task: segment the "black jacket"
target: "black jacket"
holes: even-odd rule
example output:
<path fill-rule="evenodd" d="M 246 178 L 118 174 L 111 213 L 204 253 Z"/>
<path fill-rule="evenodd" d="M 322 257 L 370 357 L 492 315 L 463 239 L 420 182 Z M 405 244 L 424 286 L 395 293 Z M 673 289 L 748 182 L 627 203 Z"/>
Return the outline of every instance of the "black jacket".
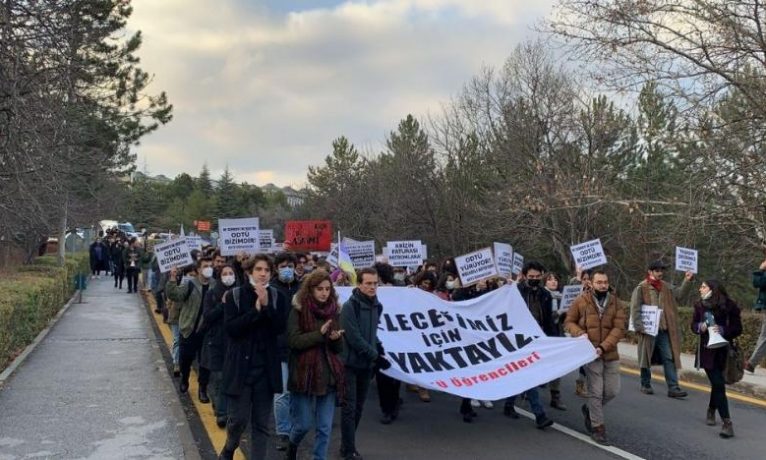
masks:
<path fill-rule="evenodd" d="M 226 337 L 224 325 L 224 307 L 222 300 L 224 293 L 231 289 L 220 282 L 215 284 L 212 290 L 208 290 L 203 301 L 203 317 L 202 321 L 205 333 L 200 365 L 212 371 L 222 371 L 226 350 Z"/>
<path fill-rule="evenodd" d="M 357 369 L 372 369 L 378 357 L 378 348 L 379 342 L 377 336 L 378 323 L 383 307 L 376 298 L 370 298 L 362 294 L 357 287 L 353 292 L 351 298 L 344 303 L 340 314 L 342 327 L 345 331 L 342 358 L 346 367 Z"/>
<path fill-rule="evenodd" d="M 285 303 L 280 300 L 281 294 L 274 288 L 269 287 L 269 308 L 263 308 L 260 312 L 254 307 L 257 296 L 251 285 L 248 283 L 239 288 L 239 306 L 236 301 L 237 296 L 234 289 L 228 294 L 224 308 L 224 325 L 228 344 L 223 372 L 223 392 L 234 397 L 240 395 L 251 366 L 251 355 L 254 341 L 259 337 L 265 342 L 265 356 L 267 376 L 272 394 L 282 393 L 282 377 L 277 338 L 285 330 L 287 313 L 279 306 Z"/>
<path fill-rule="evenodd" d="M 552 298 L 549 292 L 542 286 L 541 286 L 536 289 L 531 288 L 524 282 L 518 284 L 518 288 L 521 295 L 528 307 L 529 307 L 530 300 L 536 296 L 538 299 L 541 307 L 542 317 L 539 323 L 544 333 L 548 336 L 559 336 L 558 329 L 553 321 L 552 308 Z"/>
<path fill-rule="evenodd" d="M 289 313 L 292 308 L 292 300 L 294 296 L 300 288 L 300 284 L 297 280 L 289 284 L 281 282 L 278 278 L 274 278 L 271 282 L 270 285 L 277 289 L 281 294 L 280 300 L 284 303 L 279 306 Z M 281 362 L 287 362 L 289 355 L 289 349 L 287 341 L 287 331 L 286 331 L 278 336 L 278 342 L 280 358 Z"/>

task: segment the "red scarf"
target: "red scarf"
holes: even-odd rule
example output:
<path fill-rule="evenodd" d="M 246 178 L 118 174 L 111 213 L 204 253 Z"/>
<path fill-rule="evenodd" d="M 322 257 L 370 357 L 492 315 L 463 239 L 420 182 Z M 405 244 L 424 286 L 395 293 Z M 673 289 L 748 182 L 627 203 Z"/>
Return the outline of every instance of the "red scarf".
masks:
<path fill-rule="evenodd" d="M 334 378 L 338 397 L 342 401 L 345 395 L 344 367 L 339 357 L 329 349 L 329 333 L 338 329 L 337 319 L 338 307 L 336 302 L 332 300 L 322 305 L 317 305 L 313 300 L 309 300 L 308 305 L 304 305 L 300 312 L 299 321 L 299 327 L 304 332 L 311 332 L 317 330 L 317 320 L 321 320 L 323 325 L 329 318 L 334 320 L 330 327 L 327 341 L 323 344 L 301 352 L 298 358 L 298 376 L 302 376 L 304 380 L 298 385 L 310 395 L 315 395 L 320 392 L 319 383 L 319 376 L 325 363 L 321 362 L 324 354 L 327 358 L 327 363 Z"/>
<path fill-rule="evenodd" d="M 658 293 L 662 291 L 662 281 L 658 279 L 654 279 L 649 275 L 647 275 L 646 280 Z"/>

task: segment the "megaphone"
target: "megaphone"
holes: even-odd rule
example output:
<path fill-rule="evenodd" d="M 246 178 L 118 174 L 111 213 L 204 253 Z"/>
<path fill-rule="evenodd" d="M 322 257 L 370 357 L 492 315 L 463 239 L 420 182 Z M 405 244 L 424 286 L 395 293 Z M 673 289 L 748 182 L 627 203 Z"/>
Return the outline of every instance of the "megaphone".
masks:
<path fill-rule="evenodd" d="M 721 336 L 720 333 L 716 332 L 711 329 L 708 329 L 709 335 L 709 339 L 707 345 L 707 349 L 715 349 L 724 347 L 728 345 L 728 341 Z"/>

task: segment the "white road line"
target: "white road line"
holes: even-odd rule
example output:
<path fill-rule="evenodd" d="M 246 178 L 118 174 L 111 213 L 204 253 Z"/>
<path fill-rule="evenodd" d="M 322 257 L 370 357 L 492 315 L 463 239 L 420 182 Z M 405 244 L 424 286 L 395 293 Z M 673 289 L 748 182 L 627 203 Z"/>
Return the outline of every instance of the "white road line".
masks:
<path fill-rule="evenodd" d="M 644 458 L 633 454 L 614 446 L 604 446 L 593 441 L 590 436 L 557 423 L 555 423 L 549 428 L 551 428 L 576 439 L 605 451 L 609 452 L 622 458 L 628 460 L 645 460 Z M 516 406 L 516 411 L 521 415 L 534 421 L 535 417 L 533 414 Z"/>

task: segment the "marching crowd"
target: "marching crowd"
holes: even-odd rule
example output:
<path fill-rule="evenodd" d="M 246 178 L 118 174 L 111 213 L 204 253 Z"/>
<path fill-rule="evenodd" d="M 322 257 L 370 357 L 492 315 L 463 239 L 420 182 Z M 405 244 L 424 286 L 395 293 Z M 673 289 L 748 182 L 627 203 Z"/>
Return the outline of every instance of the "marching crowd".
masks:
<path fill-rule="evenodd" d="M 156 309 L 173 331 L 172 359 L 181 394 L 188 392 L 192 365 L 196 360 L 199 403 L 212 403 L 219 428 L 226 430 L 227 439 L 219 458 L 231 459 L 248 424 L 251 428 L 250 459 L 264 459 L 274 433 L 278 450 L 284 451 L 287 459 L 296 459 L 298 446 L 309 431 L 314 430 L 313 458 L 326 459 L 336 406 L 341 408 L 341 458 L 361 460 L 355 437 L 371 382 L 375 378 L 383 425 L 396 422 L 401 404 L 401 383 L 381 372 L 390 366 L 376 332 L 383 307 L 376 296 L 378 286 L 408 286 L 430 292 L 449 302 L 479 297 L 507 283 L 515 283 L 533 317 L 547 336 L 588 336 L 598 358 L 579 369 L 576 393 L 587 401 L 580 408 L 586 430 L 597 443 L 607 445 L 604 406 L 620 392 L 618 344 L 632 321 L 638 340 L 638 358 L 641 371 L 640 393 L 653 395 L 650 367 L 655 363 L 663 366 L 668 398 L 682 399 L 688 395 L 679 387 L 677 370 L 681 365 L 681 327 L 687 327 L 700 336 L 696 362 L 709 378 L 711 390 L 705 423 L 716 426 L 716 412 L 722 421 L 720 436 L 729 439 L 734 433 L 726 395 L 728 348 L 707 348 L 711 332 L 731 342 L 741 334 L 740 309 L 720 283 L 713 279 L 701 282 L 691 324 L 681 324 L 677 306 L 690 296 L 694 274 L 687 272 L 681 285 L 674 288 L 663 279 L 668 265 L 661 261 L 650 262 L 645 276 L 626 301 L 619 299 L 605 270 L 578 270 L 568 284 L 582 284 L 583 290 L 566 312 L 560 310 L 562 279 L 537 262 L 528 260 L 518 276 L 483 281 L 463 288 L 453 259 L 423 265 L 414 273 L 381 262 L 352 274 L 331 266 L 324 258 L 288 252 L 225 257 L 213 248 L 191 251 L 196 264 L 162 273 L 151 249 L 144 250 L 139 242 L 110 234 L 91 245 L 91 266 L 96 277 L 104 270 L 113 273 L 116 289 L 127 276 L 129 293 L 138 290 L 138 272 L 142 272 L 143 287 L 156 299 Z M 522 394 L 534 414 L 536 427 L 543 429 L 553 424 L 545 410 L 537 387 Z M 662 310 L 656 336 L 643 331 L 640 306 L 653 305 Z M 465 423 L 473 422 L 478 407 L 492 408 L 493 402 L 462 399 L 459 411 Z M 766 310 L 766 260 L 753 275 L 754 286 L 760 290 L 756 309 Z M 766 354 L 766 320 L 755 350 L 743 366 L 751 373 Z M 557 410 L 568 410 L 561 396 L 560 378 L 545 385 L 550 394 L 550 406 Z M 335 286 L 349 286 L 355 278 L 356 284 L 350 299 L 340 306 Z M 516 396 L 504 400 L 503 413 L 510 418 L 517 419 Z M 431 401 L 429 390 L 408 385 L 424 403 Z M 276 433 L 269 431 L 272 416 Z"/>

